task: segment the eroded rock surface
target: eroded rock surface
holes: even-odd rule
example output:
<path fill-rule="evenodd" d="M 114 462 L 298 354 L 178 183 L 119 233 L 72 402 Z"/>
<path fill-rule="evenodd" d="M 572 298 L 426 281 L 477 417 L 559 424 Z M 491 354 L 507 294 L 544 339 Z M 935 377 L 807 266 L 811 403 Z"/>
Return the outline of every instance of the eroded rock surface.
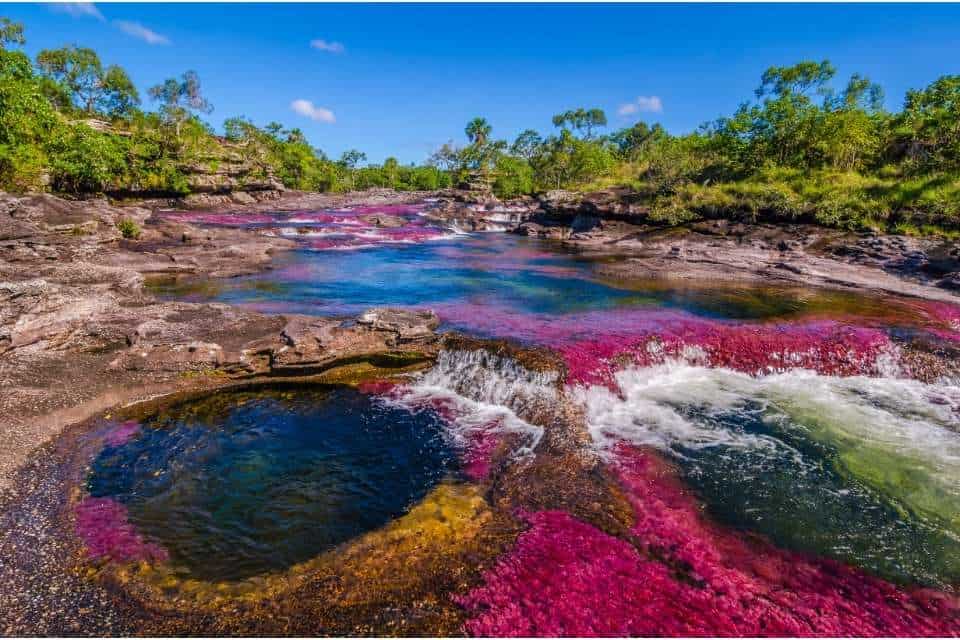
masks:
<path fill-rule="evenodd" d="M 143 291 L 145 276 L 189 274 L 219 277 L 251 273 L 267 267 L 275 254 L 294 246 L 292 242 L 235 229 L 203 228 L 153 217 L 147 208 L 114 206 L 105 200 L 69 201 L 47 195 L 20 197 L 0 193 L 0 381 L 4 389 L 0 403 L 4 449 L 0 458 L 0 490 L 7 489 L 10 473 L 26 460 L 29 452 L 69 423 L 118 403 L 199 384 L 258 375 L 313 375 L 341 363 L 375 359 L 382 365 L 406 364 L 431 352 L 437 320 L 431 313 L 371 310 L 357 323 L 302 317 L 265 316 L 224 305 L 158 301 Z M 118 220 L 134 220 L 143 230 L 138 239 L 124 239 L 116 227 Z"/>
<path fill-rule="evenodd" d="M 622 187 L 584 194 L 560 190 L 547 191 L 536 198 L 525 198 L 502 202 L 492 199 L 477 201 L 467 192 L 444 193 L 429 214 L 463 229 L 474 231 L 505 230 L 522 235 L 556 241 L 590 254 L 618 258 L 605 267 L 607 276 L 619 278 L 658 278 L 706 281 L 719 279 L 795 283 L 816 286 L 845 287 L 955 301 L 960 287 L 960 245 L 954 240 L 932 237 L 916 237 L 836 230 L 809 224 L 766 224 L 724 219 L 707 220 L 672 226 L 649 219 L 650 210 L 640 195 Z"/>

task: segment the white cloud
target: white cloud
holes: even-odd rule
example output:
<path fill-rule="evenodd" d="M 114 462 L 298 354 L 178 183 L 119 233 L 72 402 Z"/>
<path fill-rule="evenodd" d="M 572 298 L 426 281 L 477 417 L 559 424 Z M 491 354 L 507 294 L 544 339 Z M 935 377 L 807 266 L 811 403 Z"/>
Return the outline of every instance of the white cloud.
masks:
<path fill-rule="evenodd" d="M 618 108 L 617 113 L 622 116 L 626 116 L 642 112 L 648 112 L 659 113 L 663 111 L 663 107 L 661 98 L 657 96 L 639 96 L 634 102 L 623 104 Z"/>
<path fill-rule="evenodd" d="M 131 36 L 144 41 L 151 45 L 164 44 L 170 44 L 170 40 L 166 37 L 148 28 L 137 22 L 119 20 L 115 20 L 113 23 L 116 28 Z"/>
<path fill-rule="evenodd" d="M 346 50 L 342 43 L 320 39 L 315 39 L 310 41 L 310 46 L 318 50 L 338 54 L 342 53 Z"/>
<path fill-rule="evenodd" d="M 297 99 L 292 102 L 290 106 L 293 111 L 299 114 L 320 122 L 335 123 L 335 116 L 333 112 L 327 109 L 320 107 L 314 105 L 311 101 L 303 99 Z"/>
<path fill-rule="evenodd" d="M 69 15 L 76 18 L 83 17 L 94 17 L 102 22 L 106 19 L 93 2 L 81 2 L 74 2 L 52 3 L 49 8 L 55 12 Z"/>

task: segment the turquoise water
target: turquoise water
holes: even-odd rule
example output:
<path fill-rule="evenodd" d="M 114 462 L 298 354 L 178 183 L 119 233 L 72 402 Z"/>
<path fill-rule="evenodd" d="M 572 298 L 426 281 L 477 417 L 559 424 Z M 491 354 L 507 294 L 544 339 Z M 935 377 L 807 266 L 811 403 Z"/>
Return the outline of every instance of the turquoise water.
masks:
<path fill-rule="evenodd" d="M 270 389 L 246 392 L 223 392 L 175 407 L 144 422 L 128 441 L 107 446 L 93 462 L 87 488 L 93 498 L 109 498 L 125 505 L 129 520 L 143 536 L 165 549 L 174 564 L 193 577 L 214 580 L 232 580 L 286 568 L 386 523 L 405 512 L 445 476 L 457 474 L 457 460 L 438 416 L 428 411 L 412 412 L 372 401 L 369 396 L 347 387 L 318 389 L 305 387 L 292 390 Z"/>
<path fill-rule="evenodd" d="M 450 326 L 484 332 L 474 319 L 476 309 L 486 309 L 492 314 L 562 315 L 624 309 L 673 309 L 707 317 L 746 320 L 796 317 L 804 314 L 851 313 L 868 318 L 892 316 L 900 307 L 887 301 L 845 292 L 819 291 L 787 286 L 726 285 L 677 281 L 613 279 L 603 274 L 606 265 L 619 259 L 615 257 L 593 258 L 543 241 L 504 234 L 491 233 L 431 240 L 417 244 L 388 244 L 349 250 L 299 250 L 277 256 L 272 270 L 257 275 L 221 280 L 198 279 L 154 280 L 150 288 L 161 297 L 201 301 L 221 301 L 269 313 L 298 313 L 327 316 L 350 316 L 376 305 L 433 307 Z"/>

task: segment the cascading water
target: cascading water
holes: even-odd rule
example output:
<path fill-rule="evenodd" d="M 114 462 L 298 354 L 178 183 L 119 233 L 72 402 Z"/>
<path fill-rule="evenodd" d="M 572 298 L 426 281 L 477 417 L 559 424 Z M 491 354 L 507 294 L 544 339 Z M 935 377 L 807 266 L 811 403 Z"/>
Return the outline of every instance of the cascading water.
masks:
<path fill-rule="evenodd" d="M 675 362 L 617 372 L 615 393 L 605 386 L 576 387 L 574 394 L 584 406 L 595 445 L 610 452 L 623 442 L 653 447 L 677 459 L 688 481 L 700 491 L 717 516 L 731 524 L 762 532 L 786 546 L 842 559 L 901 581 L 945 586 L 960 583 L 960 417 L 960 387 L 947 384 L 925 384 L 908 379 L 823 376 L 807 370 L 757 377 L 725 369 Z"/>
<path fill-rule="evenodd" d="M 543 428 L 528 421 L 533 415 L 556 402 L 558 397 L 556 371 L 538 372 L 527 369 L 512 358 L 493 354 L 481 349 L 473 350 L 445 350 L 440 353 L 434 367 L 410 384 L 395 389 L 390 395 L 391 400 L 413 408 L 428 408 L 439 411 L 447 419 L 447 429 L 457 444 L 465 450 L 467 472 L 477 479 L 483 479 L 488 471 L 489 456 L 503 434 L 517 434 L 521 439 L 515 455 L 529 454 L 535 449 L 543 434 Z"/>

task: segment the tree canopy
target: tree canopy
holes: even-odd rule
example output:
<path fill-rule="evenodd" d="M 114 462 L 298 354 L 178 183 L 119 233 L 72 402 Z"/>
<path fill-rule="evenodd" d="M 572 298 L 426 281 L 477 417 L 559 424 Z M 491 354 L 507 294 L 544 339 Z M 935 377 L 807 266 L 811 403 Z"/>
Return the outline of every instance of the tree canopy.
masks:
<path fill-rule="evenodd" d="M 56 49 L 48 49 L 40 51 L 35 60 L 40 73 L 66 89 L 71 103 L 90 115 L 102 112 L 114 117 L 128 115 L 134 107 L 140 103 L 139 93 L 126 72 L 117 65 L 103 66 L 99 57 L 92 49 L 74 46 L 68 46 Z"/>

